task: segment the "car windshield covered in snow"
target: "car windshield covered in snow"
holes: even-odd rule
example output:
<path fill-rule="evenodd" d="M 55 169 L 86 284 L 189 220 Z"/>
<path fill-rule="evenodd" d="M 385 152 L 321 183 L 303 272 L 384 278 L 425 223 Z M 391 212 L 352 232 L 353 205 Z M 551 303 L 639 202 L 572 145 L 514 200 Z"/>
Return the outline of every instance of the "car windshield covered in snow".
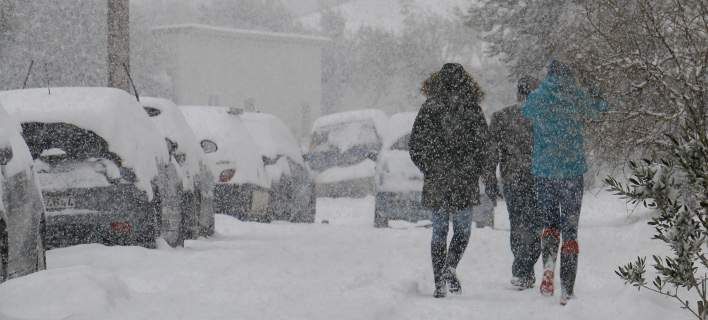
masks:
<path fill-rule="evenodd" d="M 310 151 L 307 157 L 310 166 L 313 170 L 320 171 L 327 168 L 348 166 L 356 164 L 367 159 L 375 160 L 382 145 L 382 140 L 380 134 L 374 121 L 370 119 L 360 119 L 347 122 L 338 123 L 316 128 L 312 134 Z"/>

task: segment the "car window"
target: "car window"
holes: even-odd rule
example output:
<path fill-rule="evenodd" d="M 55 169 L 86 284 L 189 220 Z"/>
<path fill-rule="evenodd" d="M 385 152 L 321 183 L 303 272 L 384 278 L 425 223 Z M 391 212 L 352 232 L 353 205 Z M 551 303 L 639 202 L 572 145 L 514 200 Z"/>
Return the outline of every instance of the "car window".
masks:
<path fill-rule="evenodd" d="M 202 140 L 200 143 L 201 146 L 204 152 L 207 153 L 207 154 L 216 152 L 218 149 L 218 147 L 216 143 L 210 140 Z"/>
<path fill-rule="evenodd" d="M 92 131 L 83 129 L 74 125 L 65 123 L 50 123 L 28 122 L 22 124 L 22 135 L 27 144 L 34 159 L 40 158 L 43 154 L 57 156 L 57 153 L 62 153 L 67 159 L 83 160 L 91 158 L 100 158 L 110 160 L 114 162 L 120 167 L 122 162 L 119 156 L 109 150 L 109 146 L 106 140 Z"/>
<path fill-rule="evenodd" d="M 410 150 L 409 145 L 410 135 L 411 134 L 409 134 L 400 138 L 392 145 L 391 150 L 411 151 Z"/>

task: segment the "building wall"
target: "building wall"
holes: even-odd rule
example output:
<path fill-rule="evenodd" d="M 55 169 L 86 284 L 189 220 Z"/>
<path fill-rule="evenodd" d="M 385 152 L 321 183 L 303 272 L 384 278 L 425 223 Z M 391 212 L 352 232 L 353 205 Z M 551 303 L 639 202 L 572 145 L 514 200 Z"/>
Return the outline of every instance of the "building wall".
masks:
<path fill-rule="evenodd" d="M 184 105 L 214 105 L 246 107 L 248 100 L 252 101 L 257 111 L 272 113 L 287 123 L 298 137 L 309 133 L 311 124 L 321 111 L 321 43 L 316 41 L 301 41 L 285 38 L 270 38 L 266 36 L 240 36 L 236 33 L 212 32 L 196 32 L 192 29 L 177 30 L 173 29 L 161 36 L 168 49 L 169 67 L 174 86 L 176 104 Z M 310 105 L 310 119 L 303 119 L 303 105 Z"/>

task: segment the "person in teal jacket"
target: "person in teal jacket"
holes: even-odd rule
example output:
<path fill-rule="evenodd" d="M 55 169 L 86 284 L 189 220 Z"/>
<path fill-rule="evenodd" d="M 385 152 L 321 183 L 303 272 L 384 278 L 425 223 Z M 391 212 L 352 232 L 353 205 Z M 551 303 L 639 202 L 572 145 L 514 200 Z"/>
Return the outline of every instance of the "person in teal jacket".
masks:
<path fill-rule="evenodd" d="M 595 95 L 588 94 L 578 86 L 572 69 L 567 65 L 555 60 L 548 66 L 548 74 L 537 90 L 530 94 L 522 108 L 522 115 L 532 122 L 534 135 L 533 140 L 532 172 L 535 178 L 538 205 L 543 215 L 544 228 L 541 238 L 544 274 L 540 289 L 543 295 L 553 295 L 555 264 L 562 235 L 561 258 L 561 302 L 566 303 L 573 295 L 579 249 L 577 238 L 579 218 L 583 194 L 583 176 L 587 169 L 584 148 L 583 130 L 586 122 L 597 117 L 608 108 L 607 103 Z"/>

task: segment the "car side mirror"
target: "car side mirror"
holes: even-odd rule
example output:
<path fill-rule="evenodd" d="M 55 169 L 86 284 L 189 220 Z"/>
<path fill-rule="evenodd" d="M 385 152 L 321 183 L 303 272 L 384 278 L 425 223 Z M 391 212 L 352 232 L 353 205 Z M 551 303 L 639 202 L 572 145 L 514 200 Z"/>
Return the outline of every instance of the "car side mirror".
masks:
<path fill-rule="evenodd" d="M 369 152 L 368 154 L 367 152 L 366 158 L 367 158 L 375 162 L 376 162 L 378 158 L 378 154 L 374 152 Z"/>
<path fill-rule="evenodd" d="M 0 165 L 6 166 L 12 159 L 13 157 L 13 151 L 11 147 L 9 146 L 2 146 L 4 147 L 0 147 Z"/>
<path fill-rule="evenodd" d="M 165 138 L 165 139 L 167 146 L 169 155 L 174 155 L 178 148 L 178 143 L 175 142 L 168 138 Z"/>

